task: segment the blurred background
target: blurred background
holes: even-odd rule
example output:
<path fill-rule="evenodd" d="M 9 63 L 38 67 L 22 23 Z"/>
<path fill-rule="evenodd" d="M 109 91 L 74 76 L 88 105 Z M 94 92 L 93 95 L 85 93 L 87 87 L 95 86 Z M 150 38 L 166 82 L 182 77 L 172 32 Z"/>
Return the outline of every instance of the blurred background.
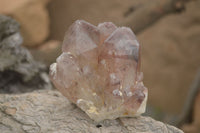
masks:
<path fill-rule="evenodd" d="M 61 53 L 61 46 L 65 32 L 72 23 L 78 19 L 83 19 L 95 25 L 101 22 L 110 21 L 119 26 L 130 26 L 135 33 L 142 47 L 142 70 L 144 74 L 144 84 L 149 90 L 149 95 L 147 115 L 150 115 L 156 119 L 169 122 L 173 124 L 174 119 L 179 118 L 183 121 L 180 127 L 186 132 L 192 133 L 193 132 L 200 133 L 200 94 L 199 92 L 200 86 L 196 85 L 198 80 L 198 71 L 200 67 L 200 0 L 146 0 L 75 0 L 0 0 L 0 13 L 14 18 L 20 23 L 21 29 L 21 33 L 24 39 L 23 46 L 29 49 L 36 60 L 38 60 L 48 65 L 55 61 L 56 57 Z"/>

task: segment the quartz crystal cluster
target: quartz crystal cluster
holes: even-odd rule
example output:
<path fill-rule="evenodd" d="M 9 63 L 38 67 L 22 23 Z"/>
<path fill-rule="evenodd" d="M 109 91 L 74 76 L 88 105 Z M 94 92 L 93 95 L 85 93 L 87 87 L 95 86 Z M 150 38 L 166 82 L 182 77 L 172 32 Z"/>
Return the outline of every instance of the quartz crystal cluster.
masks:
<path fill-rule="evenodd" d="M 140 71 L 140 45 L 131 29 L 126 27 L 116 27 L 113 23 L 109 22 L 101 23 L 97 26 L 95 26 L 82 20 L 78 20 L 70 26 L 65 36 L 62 47 L 62 54 L 57 58 L 56 63 L 53 63 L 50 67 L 50 75 L 51 79 L 58 90 L 72 102 L 74 103 L 90 116 L 90 118 L 96 121 L 101 121 L 105 119 L 115 119 L 119 117 L 130 117 L 138 115 L 145 111 L 147 98 L 147 89 L 143 84 L 143 75 Z"/>

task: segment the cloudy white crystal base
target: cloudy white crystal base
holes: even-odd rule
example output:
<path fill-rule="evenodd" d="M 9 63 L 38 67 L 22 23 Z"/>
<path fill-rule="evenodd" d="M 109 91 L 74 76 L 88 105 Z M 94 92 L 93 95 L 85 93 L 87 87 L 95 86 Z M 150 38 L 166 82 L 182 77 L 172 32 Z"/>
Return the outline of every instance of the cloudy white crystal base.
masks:
<path fill-rule="evenodd" d="M 99 122 L 106 119 L 115 119 L 119 117 L 129 117 L 138 116 L 145 112 L 146 110 L 146 105 L 148 97 L 148 95 L 147 90 L 145 93 L 144 91 L 145 97 L 145 98 L 141 104 L 138 110 L 136 111 L 138 112 L 132 111 L 134 112 L 129 112 L 125 111 L 123 107 L 119 106 L 120 107 L 113 110 L 113 109 L 108 110 L 110 109 L 108 109 L 103 107 L 99 110 L 97 109 L 91 101 L 84 100 L 82 99 L 78 99 L 76 105 L 83 110 L 85 110 L 85 112 L 89 117 L 97 122 Z M 86 108 L 88 109 L 85 109 Z"/>

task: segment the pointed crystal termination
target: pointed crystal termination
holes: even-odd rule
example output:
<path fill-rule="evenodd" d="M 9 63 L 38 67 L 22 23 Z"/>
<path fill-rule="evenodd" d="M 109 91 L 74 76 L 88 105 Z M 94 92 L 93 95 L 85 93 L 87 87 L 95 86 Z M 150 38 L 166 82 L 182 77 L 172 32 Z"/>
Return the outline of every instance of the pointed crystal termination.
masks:
<path fill-rule="evenodd" d="M 58 90 L 72 102 L 74 103 L 89 115 L 90 118 L 96 121 L 101 121 L 105 119 L 115 119 L 119 117 L 132 117 L 145 112 L 147 97 L 147 89 L 143 84 L 143 75 L 140 71 L 140 45 L 131 29 L 126 27 L 121 27 L 117 28 L 113 23 L 109 22 L 101 23 L 97 27 L 82 20 L 78 20 L 70 27 L 65 36 L 62 48 L 62 54 L 57 58 L 56 63 L 53 63 L 50 67 L 50 76 L 52 81 Z"/>

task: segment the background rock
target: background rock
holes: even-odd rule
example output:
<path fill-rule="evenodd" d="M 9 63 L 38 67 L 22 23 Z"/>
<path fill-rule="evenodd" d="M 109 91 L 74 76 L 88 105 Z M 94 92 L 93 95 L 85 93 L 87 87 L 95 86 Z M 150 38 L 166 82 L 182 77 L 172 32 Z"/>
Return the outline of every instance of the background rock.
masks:
<path fill-rule="evenodd" d="M 23 41 L 19 31 L 19 24 L 14 20 L 9 17 L 1 15 L 0 16 L 0 68 L 0 92 L 4 92 L 8 93 L 15 92 L 23 92 L 42 87 L 46 88 L 47 87 L 51 88 L 50 82 L 47 74 L 45 65 L 35 61 L 32 57 L 28 50 L 20 46 Z"/>
<path fill-rule="evenodd" d="M 18 1 L 10 0 L 0 0 L 0 13 L 2 14 L 11 16 L 17 20 L 21 25 L 22 36 L 24 37 L 24 45 L 30 47 L 35 46 L 39 44 L 45 40 L 48 36 L 49 32 L 49 17 L 48 12 L 45 7 L 49 0 L 16 0 Z"/>
<path fill-rule="evenodd" d="M 181 130 L 158 121 L 156 121 L 149 117 L 145 117 L 141 116 L 134 118 L 122 118 L 114 120 L 105 120 L 100 123 L 96 123 L 90 119 L 87 115 L 73 104 L 69 102 L 66 98 L 56 91 L 50 91 L 45 90 L 24 94 L 14 95 L 0 94 L 0 130 L 4 133 L 11 133 L 15 132 L 26 133 L 41 133 L 45 132 L 52 133 L 56 133 L 60 132 L 65 133 L 111 133 L 131 133 L 135 132 L 140 133 L 140 132 L 157 133 L 183 133 Z"/>

